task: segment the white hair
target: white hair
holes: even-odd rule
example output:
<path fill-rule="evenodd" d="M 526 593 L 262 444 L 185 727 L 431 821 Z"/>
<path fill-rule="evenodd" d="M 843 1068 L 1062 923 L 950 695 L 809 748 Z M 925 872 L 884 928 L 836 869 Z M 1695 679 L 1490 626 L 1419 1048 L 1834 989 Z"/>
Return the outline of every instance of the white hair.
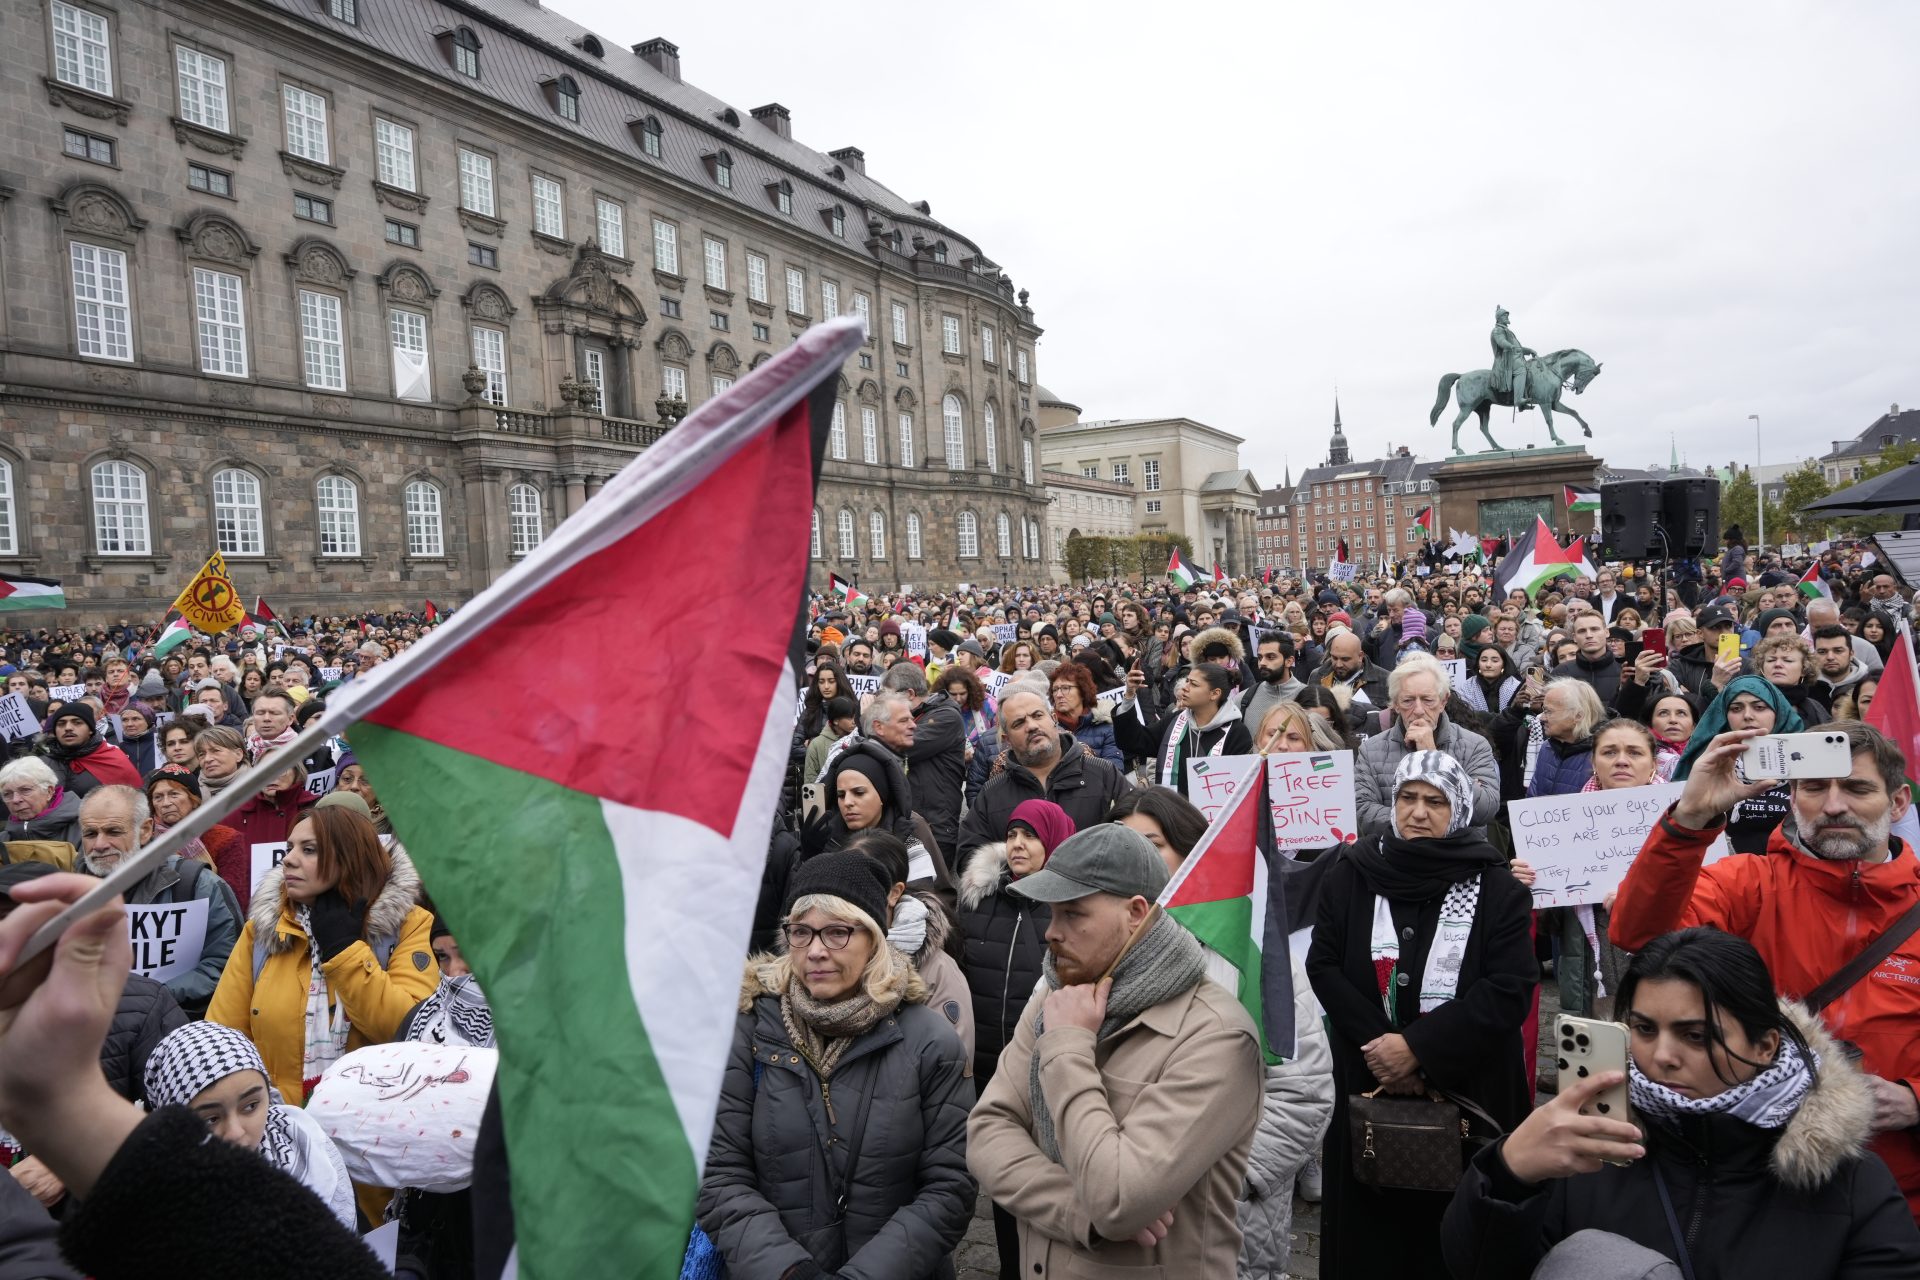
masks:
<path fill-rule="evenodd" d="M 862 719 L 863 731 L 871 737 L 875 723 L 893 720 L 896 710 L 911 715 L 911 702 L 906 694 L 890 690 L 885 690 L 876 694 L 868 705 Z"/>
<path fill-rule="evenodd" d="M 151 820 L 151 810 L 148 798 L 142 789 L 122 784 L 109 784 L 96 787 L 81 801 L 81 817 L 89 807 L 97 807 L 100 802 L 108 800 L 127 805 L 130 810 L 135 831 Z"/>
<path fill-rule="evenodd" d="M 1413 598 L 1407 590 L 1395 586 L 1384 594 L 1384 603 L 1390 606 L 1394 605 L 1409 606 L 1413 603 Z"/>
<path fill-rule="evenodd" d="M 25 781 L 51 790 L 60 786 L 60 778 L 42 758 L 35 756 L 23 756 L 10 761 L 0 768 L 0 787 L 16 782 Z"/>
<path fill-rule="evenodd" d="M 1388 684 L 1389 701 L 1397 701 L 1407 678 L 1418 675 L 1427 675 L 1433 679 L 1438 695 L 1443 702 L 1451 695 L 1451 684 L 1445 667 L 1438 659 L 1428 654 L 1414 653 L 1405 658 L 1389 673 Z"/>

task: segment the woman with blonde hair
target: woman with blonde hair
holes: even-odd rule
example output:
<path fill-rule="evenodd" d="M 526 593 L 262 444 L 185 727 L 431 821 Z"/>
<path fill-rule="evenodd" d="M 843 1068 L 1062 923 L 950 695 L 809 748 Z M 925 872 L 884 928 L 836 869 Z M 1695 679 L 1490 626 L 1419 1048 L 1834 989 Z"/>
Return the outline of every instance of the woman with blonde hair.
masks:
<path fill-rule="evenodd" d="M 978 1190 L 965 1159 L 966 1116 L 973 1102 L 965 1049 L 946 1019 L 926 1005 L 926 986 L 907 958 L 885 940 L 889 878 L 879 863 L 855 851 L 819 854 L 801 866 L 789 884 L 780 952 L 750 958 L 743 978 L 740 1009 L 697 1206 L 697 1222 L 736 1280 L 798 1280 L 842 1274 L 881 1275 L 909 1280 L 953 1276 L 951 1257 L 972 1217 Z"/>
<path fill-rule="evenodd" d="M 1285 700 L 1272 705 L 1263 716 L 1253 737 L 1254 751 L 1263 755 L 1275 752 L 1335 751 L 1347 749 L 1347 745 L 1326 718 L 1311 713 L 1297 701 Z"/>

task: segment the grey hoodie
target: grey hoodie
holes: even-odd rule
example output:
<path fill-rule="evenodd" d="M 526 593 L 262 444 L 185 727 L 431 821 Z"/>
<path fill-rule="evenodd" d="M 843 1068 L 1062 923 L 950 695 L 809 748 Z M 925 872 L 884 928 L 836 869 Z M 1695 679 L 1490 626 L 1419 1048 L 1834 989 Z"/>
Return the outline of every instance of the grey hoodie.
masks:
<path fill-rule="evenodd" d="M 1303 683 L 1289 675 L 1287 679 L 1277 683 L 1256 679 L 1252 686 L 1243 697 L 1242 714 L 1250 732 L 1256 733 L 1266 712 L 1273 706 L 1283 701 L 1294 700 L 1305 687 Z"/>

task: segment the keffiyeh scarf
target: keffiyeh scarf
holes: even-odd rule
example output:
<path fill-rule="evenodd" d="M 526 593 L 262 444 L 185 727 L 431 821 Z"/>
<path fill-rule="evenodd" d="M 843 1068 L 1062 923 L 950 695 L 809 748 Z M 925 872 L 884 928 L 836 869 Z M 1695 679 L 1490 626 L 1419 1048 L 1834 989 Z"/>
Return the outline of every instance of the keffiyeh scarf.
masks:
<path fill-rule="evenodd" d="M 334 1001 L 331 996 L 308 908 L 303 905 L 297 909 L 297 921 L 308 937 L 310 958 L 309 986 L 304 1018 L 303 1057 L 301 1078 L 303 1093 L 309 1097 L 325 1071 L 343 1055 L 351 1024 L 343 1001 Z"/>
<path fill-rule="evenodd" d="M 435 1044 L 490 1048 L 495 1044 L 491 1010 L 477 981 L 470 973 L 456 977 L 443 977 L 438 987 L 416 1010 L 408 1029 L 407 1040 Z"/>
<path fill-rule="evenodd" d="M 1635 1112 L 1672 1126 L 1683 1116 L 1726 1115 L 1764 1129 L 1778 1129 L 1787 1124 L 1810 1091 L 1820 1062 L 1818 1054 L 1804 1055 L 1792 1041 L 1783 1037 L 1774 1062 L 1752 1079 L 1707 1098 L 1688 1098 L 1645 1077 L 1630 1057 L 1628 1065 L 1630 1099 Z"/>
<path fill-rule="evenodd" d="M 1425 1015 L 1455 997 L 1480 890 L 1479 875 L 1452 885 L 1443 901 L 1437 927 L 1428 951 L 1419 992 L 1419 1011 Z M 1375 896 L 1369 950 L 1384 1011 L 1393 1027 L 1400 1027 L 1397 991 L 1412 980 L 1401 972 L 1400 939 L 1387 898 Z"/>

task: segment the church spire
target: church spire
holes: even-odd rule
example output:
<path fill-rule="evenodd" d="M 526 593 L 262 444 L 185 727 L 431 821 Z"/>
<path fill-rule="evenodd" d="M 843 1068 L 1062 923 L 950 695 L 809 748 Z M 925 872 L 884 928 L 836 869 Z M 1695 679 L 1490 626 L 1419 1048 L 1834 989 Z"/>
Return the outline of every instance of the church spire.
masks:
<path fill-rule="evenodd" d="M 1344 466 L 1350 462 L 1350 454 L 1347 440 L 1343 432 L 1338 396 L 1336 391 L 1333 434 L 1330 442 L 1328 465 L 1335 466 Z"/>

